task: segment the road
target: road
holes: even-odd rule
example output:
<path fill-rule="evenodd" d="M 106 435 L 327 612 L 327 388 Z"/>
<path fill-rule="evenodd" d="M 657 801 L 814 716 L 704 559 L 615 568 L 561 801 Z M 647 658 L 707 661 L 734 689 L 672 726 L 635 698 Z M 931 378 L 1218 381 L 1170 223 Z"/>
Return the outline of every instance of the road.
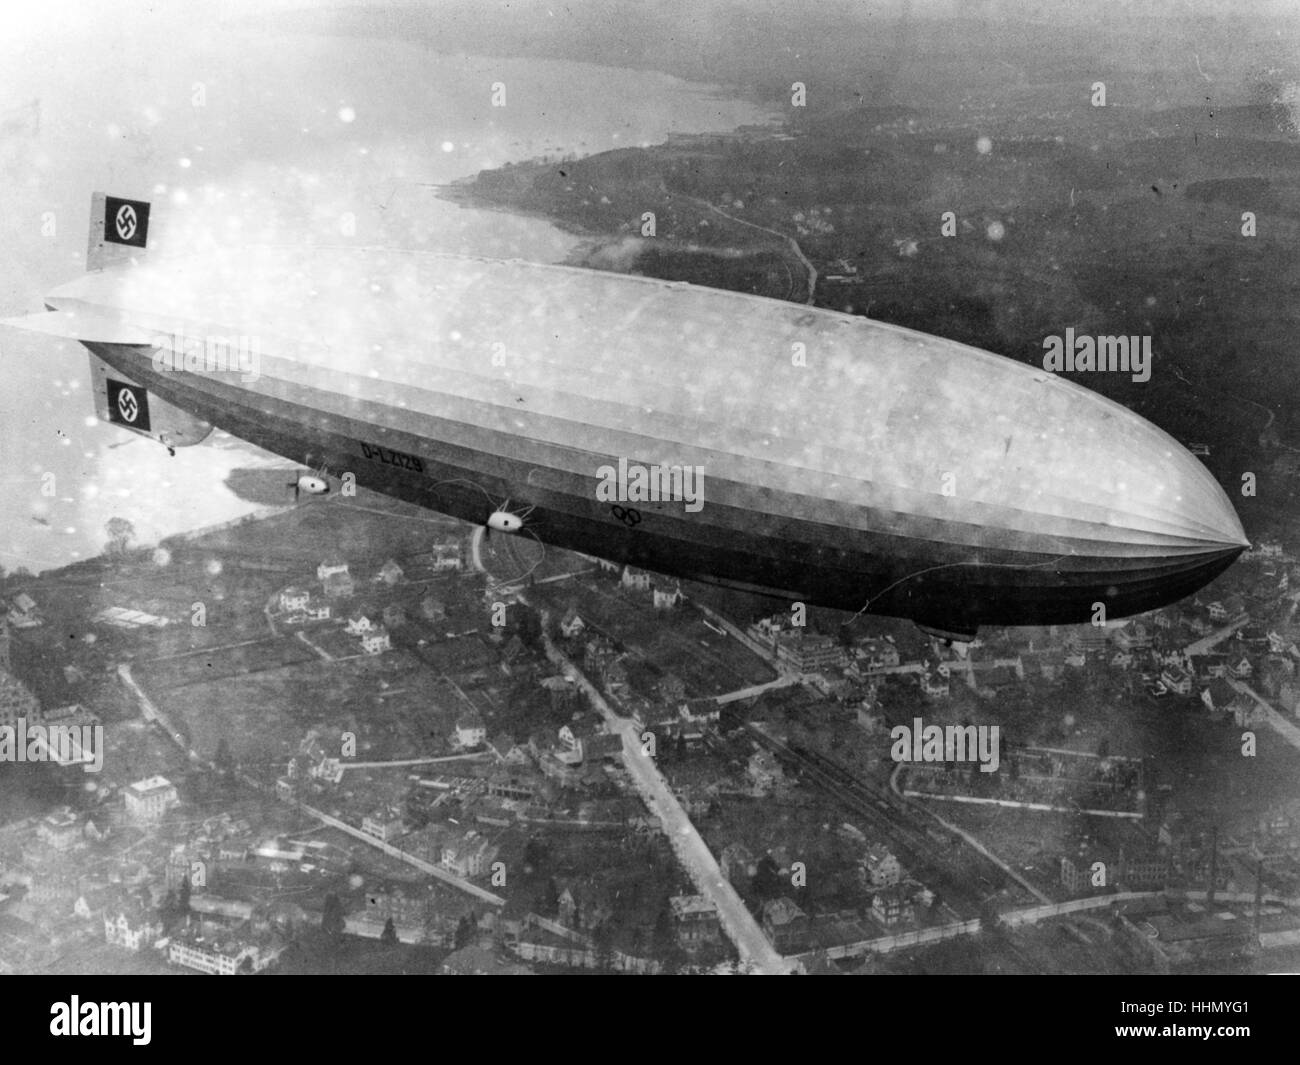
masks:
<path fill-rule="evenodd" d="M 548 659 L 566 676 L 571 677 L 601 715 L 609 731 L 622 737 L 624 763 L 647 808 L 659 819 L 668 840 L 700 893 L 708 898 L 716 908 L 722 927 L 737 949 L 741 962 L 762 973 L 785 974 L 792 972 L 791 964 L 775 950 L 731 884 L 727 881 L 710 850 L 696 830 L 651 757 L 642 753 L 642 741 L 633 721 L 615 713 L 603 696 L 548 636 L 549 611 L 542 610 L 543 641 Z"/>
<path fill-rule="evenodd" d="M 749 227 L 772 236 L 788 245 L 807 273 L 807 295 L 804 302 L 811 306 L 815 301 L 815 291 L 818 275 L 816 268 L 804 254 L 795 238 L 783 233 L 731 215 L 705 200 L 694 197 L 687 197 L 698 205 L 735 224 Z"/>
<path fill-rule="evenodd" d="M 728 703 L 756 696 L 770 690 L 788 687 L 800 682 L 796 675 L 786 675 L 762 684 L 754 685 L 717 696 L 714 701 L 719 705 L 724 705 Z"/>
<path fill-rule="evenodd" d="M 1249 614 L 1242 614 L 1227 625 L 1196 641 L 1184 648 L 1184 654 L 1191 656 L 1204 654 L 1242 627 L 1249 621 Z"/>
<path fill-rule="evenodd" d="M 1294 747 L 1300 750 L 1300 729 L 1290 720 L 1244 682 L 1239 680 L 1228 679 L 1228 683 L 1235 689 L 1253 699 L 1263 712 L 1268 723 L 1279 735 Z"/>
<path fill-rule="evenodd" d="M 439 866 L 431 864 L 381 841 L 345 822 L 298 801 L 293 806 L 328 826 L 335 828 L 420 870 L 448 885 L 494 905 L 504 906 L 505 899 L 453 874 Z M 146 720 L 160 724 L 174 742 L 196 764 L 215 770 L 215 764 L 204 760 L 192 749 L 186 747 L 183 740 L 168 719 L 133 678 L 129 664 L 121 663 L 118 667 L 119 677 L 138 699 Z M 238 779 L 260 793 L 274 795 L 272 788 L 248 774 L 240 774 Z"/>

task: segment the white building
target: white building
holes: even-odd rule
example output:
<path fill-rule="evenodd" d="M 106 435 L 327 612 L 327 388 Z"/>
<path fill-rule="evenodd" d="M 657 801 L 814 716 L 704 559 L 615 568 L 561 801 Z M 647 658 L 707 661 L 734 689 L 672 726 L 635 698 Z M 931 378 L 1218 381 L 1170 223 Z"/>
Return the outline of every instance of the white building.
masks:
<path fill-rule="evenodd" d="M 323 582 L 333 575 L 350 576 L 348 563 L 340 559 L 330 559 L 319 564 L 317 570 L 317 579 Z"/>
<path fill-rule="evenodd" d="M 310 593 L 302 588 L 292 587 L 281 590 L 279 599 L 282 612 L 290 613 L 305 610 L 309 601 Z"/>
<path fill-rule="evenodd" d="M 138 824 L 158 822 L 170 808 L 179 804 L 179 797 L 176 787 L 164 777 L 156 775 L 129 785 L 124 791 L 125 805 L 128 816 Z"/>

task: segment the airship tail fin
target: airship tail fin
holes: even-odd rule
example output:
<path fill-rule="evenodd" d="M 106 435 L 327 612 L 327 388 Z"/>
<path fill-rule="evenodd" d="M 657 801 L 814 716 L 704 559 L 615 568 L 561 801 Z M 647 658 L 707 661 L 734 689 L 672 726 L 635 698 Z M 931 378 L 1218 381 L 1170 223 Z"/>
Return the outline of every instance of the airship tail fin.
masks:
<path fill-rule="evenodd" d="M 211 432 L 212 426 L 196 416 L 164 400 L 121 371 L 107 364 L 91 351 L 90 355 L 91 389 L 99 419 L 157 441 L 172 449 L 200 444 Z"/>
<path fill-rule="evenodd" d="M 98 270 L 136 258 L 143 253 L 147 245 L 150 205 L 147 201 L 125 199 L 97 191 L 92 194 L 90 226 L 87 255 L 87 270 Z"/>

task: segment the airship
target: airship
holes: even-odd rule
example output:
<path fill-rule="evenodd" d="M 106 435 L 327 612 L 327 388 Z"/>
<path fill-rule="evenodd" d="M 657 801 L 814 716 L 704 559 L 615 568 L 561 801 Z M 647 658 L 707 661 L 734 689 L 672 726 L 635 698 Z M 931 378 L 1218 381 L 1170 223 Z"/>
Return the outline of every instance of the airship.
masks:
<path fill-rule="evenodd" d="M 911 619 L 931 633 L 966 640 L 982 625 L 1072 624 L 1143 613 L 1191 594 L 1226 569 L 1249 544 L 1227 495 L 1206 468 L 1172 437 L 1132 411 L 1045 370 L 951 341 L 856 316 L 741 293 L 559 265 L 385 248 L 248 246 L 189 253 L 148 252 L 149 202 L 94 193 L 86 274 L 47 295 L 44 312 L 6 320 L 8 325 L 77 340 L 88 349 L 99 417 L 175 449 L 200 443 L 214 426 L 311 469 L 309 491 L 349 472 L 362 486 L 493 529 L 662 574 L 845 611 Z"/>

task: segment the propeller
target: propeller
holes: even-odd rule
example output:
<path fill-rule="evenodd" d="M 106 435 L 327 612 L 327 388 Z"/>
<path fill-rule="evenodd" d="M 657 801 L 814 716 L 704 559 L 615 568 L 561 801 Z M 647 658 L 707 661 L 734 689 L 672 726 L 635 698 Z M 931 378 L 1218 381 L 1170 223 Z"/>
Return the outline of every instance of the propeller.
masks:
<path fill-rule="evenodd" d="M 301 493 L 305 492 L 311 495 L 321 495 L 329 492 L 329 484 L 322 473 L 307 472 L 302 474 L 292 481 L 287 483 L 287 487 L 292 488 L 294 493 L 295 505 L 299 500 Z"/>

